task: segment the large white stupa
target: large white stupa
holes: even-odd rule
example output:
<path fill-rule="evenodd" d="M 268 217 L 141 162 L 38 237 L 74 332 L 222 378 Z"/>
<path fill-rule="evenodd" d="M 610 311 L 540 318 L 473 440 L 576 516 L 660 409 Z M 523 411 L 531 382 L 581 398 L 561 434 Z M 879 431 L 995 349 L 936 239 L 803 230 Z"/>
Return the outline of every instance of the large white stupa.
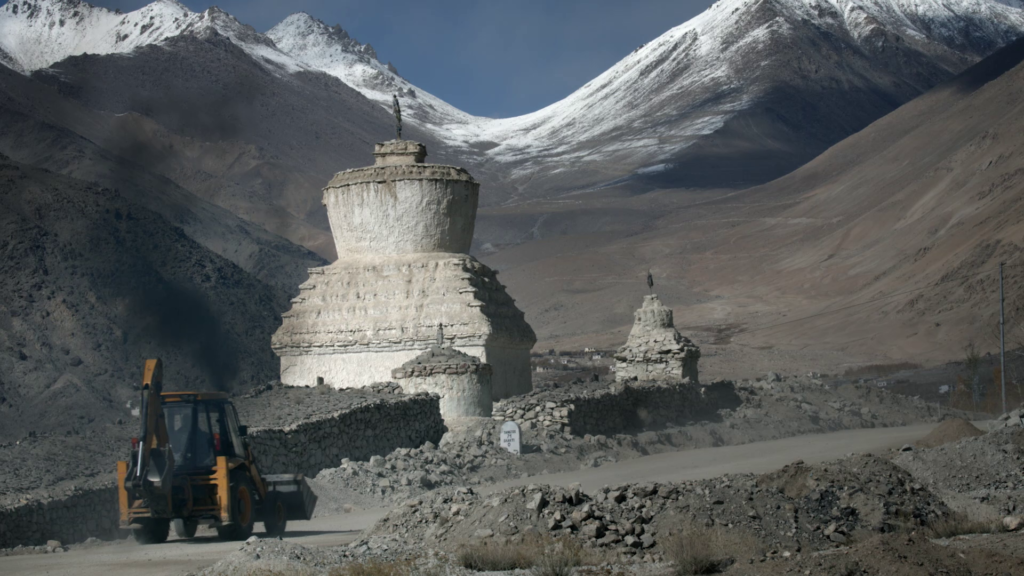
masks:
<path fill-rule="evenodd" d="M 493 400 L 524 393 L 532 389 L 529 356 L 537 337 L 493 271 L 468 254 L 473 235 L 480 186 L 464 168 L 423 163 L 427 151 L 422 144 L 402 139 L 375 145 L 375 165 L 338 173 L 324 190 L 324 200 L 339 258 L 329 266 L 312 269 L 271 343 L 281 360 L 281 380 L 284 384 L 308 386 L 323 383 L 339 388 L 360 387 L 391 379 L 391 372 L 435 344 L 440 328 L 445 344 L 479 358 L 493 368 L 491 384 Z"/>

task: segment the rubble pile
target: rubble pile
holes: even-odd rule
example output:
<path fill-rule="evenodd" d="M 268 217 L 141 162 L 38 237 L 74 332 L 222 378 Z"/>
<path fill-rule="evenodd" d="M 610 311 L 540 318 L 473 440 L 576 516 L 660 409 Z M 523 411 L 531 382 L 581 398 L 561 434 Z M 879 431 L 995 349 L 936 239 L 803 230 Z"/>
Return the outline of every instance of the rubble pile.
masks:
<path fill-rule="evenodd" d="M 950 515 L 949 508 L 905 471 L 882 458 L 871 456 L 857 456 L 813 467 L 797 463 L 766 475 L 732 475 L 709 480 L 665 484 L 651 483 L 605 487 L 587 495 L 576 484 L 567 488 L 535 485 L 483 495 L 469 487 L 447 488 L 409 501 L 392 511 L 351 547 L 403 549 L 429 545 L 447 550 L 473 540 L 520 539 L 532 534 L 575 537 L 586 547 L 613 549 L 625 557 L 654 561 L 664 560 L 664 542 L 688 526 L 717 526 L 755 536 L 768 558 L 837 547 L 855 535 L 890 532 L 927 524 Z"/>
<path fill-rule="evenodd" d="M 1005 428 L 1024 427 L 1024 407 L 1003 414 L 992 423 L 993 428 Z"/>
<path fill-rule="evenodd" d="M 1024 516 L 1024 429 L 1018 426 L 1001 428 L 981 436 L 967 438 L 930 449 L 907 449 L 894 458 L 894 462 L 911 473 L 933 492 L 943 497 L 950 506 L 977 519 L 999 519 L 1009 516 Z"/>

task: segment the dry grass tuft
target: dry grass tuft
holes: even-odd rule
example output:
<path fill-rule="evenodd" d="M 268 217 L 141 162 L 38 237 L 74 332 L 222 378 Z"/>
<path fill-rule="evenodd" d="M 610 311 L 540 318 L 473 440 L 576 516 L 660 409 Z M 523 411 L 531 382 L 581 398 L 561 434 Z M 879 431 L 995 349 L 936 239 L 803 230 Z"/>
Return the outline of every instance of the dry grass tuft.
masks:
<path fill-rule="evenodd" d="M 456 552 L 457 563 L 464 568 L 476 571 L 505 571 L 519 569 L 530 569 L 534 576 L 569 576 L 578 567 L 586 565 L 596 565 L 608 560 L 607 555 L 595 550 L 585 550 L 578 540 L 570 537 L 553 538 L 546 535 L 511 541 L 484 541 L 461 545 Z"/>
<path fill-rule="evenodd" d="M 760 542 L 753 536 L 739 529 L 727 529 L 720 526 L 706 527 L 701 525 L 689 524 L 679 529 L 677 534 L 669 538 L 665 544 L 665 556 L 675 564 L 675 575 L 680 576 L 701 575 L 718 573 L 737 561 L 759 556 L 761 552 Z"/>
<path fill-rule="evenodd" d="M 290 567 L 286 569 L 279 569 L 260 567 L 251 567 L 239 572 L 240 576 L 316 576 L 318 573 L 311 569 L 304 567 Z"/>
<path fill-rule="evenodd" d="M 948 538 L 968 534 L 985 534 L 1001 532 L 1004 530 L 1001 522 L 997 519 L 974 520 L 961 513 L 955 513 L 948 516 L 928 523 L 926 530 L 930 538 Z"/>
<path fill-rule="evenodd" d="M 586 556 L 581 545 L 577 540 L 569 538 L 563 538 L 547 542 L 540 557 L 536 561 L 532 569 L 533 576 L 570 576 L 577 567 L 585 563 Z"/>
<path fill-rule="evenodd" d="M 329 572 L 329 576 L 410 576 L 413 572 L 413 563 L 410 561 L 394 561 L 368 560 L 367 561 L 350 563 L 333 569 Z"/>
<path fill-rule="evenodd" d="M 461 546 L 456 553 L 456 557 L 458 564 L 465 568 L 476 571 L 505 571 L 510 570 L 532 568 L 534 563 L 535 548 L 522 542 L 505 542 L 483 541 Z"/>

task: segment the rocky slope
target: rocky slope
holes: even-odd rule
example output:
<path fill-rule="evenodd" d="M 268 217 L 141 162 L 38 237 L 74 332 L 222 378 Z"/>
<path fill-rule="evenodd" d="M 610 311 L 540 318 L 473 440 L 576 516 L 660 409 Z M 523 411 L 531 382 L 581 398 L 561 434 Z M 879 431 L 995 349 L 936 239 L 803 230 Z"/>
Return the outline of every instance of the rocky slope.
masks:
<path fill-rule="evenodd" d="M 164 359 L 166 380 L 170 388 L 226 389 L 273 379 L 278 373 L 277 359 L 269 349 L 269 337 L 279 324 L 279 314 L 288 299 L 227 260 L 207 250 L 153 212 L 110 190 L 21 164 L 0 156 L 0 327 L 0 438 L 17 439 L 29 431 L 41 433 L 79 433 L 109 424 L 123 414 L 125 402 L 135 397 L 130 384 L 139 380 L 142 360 L 156 355 Z"/>
<path fill-rule="evenodd" d="M 272 40 L 215 8 L 197 14 L 170 0 L 165 0 L 125 15 L 71 0 L 7 3 L 0 10 L 0 45 L 9 56 L 8 63 L 61 96 L 64 115 L 52 113 L 44 105 L 18 109 L 30 118 L 58 125 L 100 147 L 99 152 L 121 159 L 213 205 L 330 259 L 335 255 L 321 203 L 321 188 L 336 171 L 372 163 L 372 145 L 393 135 L 393 120 L 388 113 L 336 78 L 298 62 L 275 47 Z M 88 167 L 90 160 L 55 150 L 47 165 L 64 171 L 64 163 L 98 178 L 105 170 Z M 409 126 L 406 136 L 426 142 L 437 157 L 433 138 Z M 50 149 L 48 141 L 33 142 L 30 133 L 23 131 L 23 144 Z M 210 217 L 209 226 L 223 226 L 221 217 Z M 79 112 L 91 118 L 78 121 Z M 297 287 L 301 277 L 289 280 Z"/>
<path fill-rule="evenodd" d="M 315 254 L 192 194 L 168 178 L 156 174 L 151 168 L 171 161 L 172 153 L 162 154 L 167 148 L 153 149 L 138 145 L 154 133 L 170 138 L 168 133 L 149 119 L 133 113 L 119 115 L 93 110 L 63 96 L 53 88 L 0 67 L 0 151 L 15 160 L 114 189 L 127 198 L 156 212 L 208 249 L 230 260 L 280 292 L 290 295 L 297 293 L 297 287 L 306 277 L 308 268 L 322 265 L 326 262 Z M 167 143 L 169 148 L 188 149 L 193 143 L 178 138 Z"/>

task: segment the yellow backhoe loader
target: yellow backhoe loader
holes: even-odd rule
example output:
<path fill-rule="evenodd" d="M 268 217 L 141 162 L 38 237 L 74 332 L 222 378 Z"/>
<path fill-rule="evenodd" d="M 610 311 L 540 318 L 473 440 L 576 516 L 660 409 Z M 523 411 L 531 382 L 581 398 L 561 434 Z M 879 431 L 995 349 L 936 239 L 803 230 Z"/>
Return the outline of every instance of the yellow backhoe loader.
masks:
<path fill-rule="evenodd" d="M 141 430 L 138 438 L 133 438 L 130 460 L 117 462 L 120 521 L 121 528 L 129 528 L 137 542 L 146 544 L 165 542 L 173 525 L 177 537 L 192 538 L 200 524 L 213 526 L 222 539 L 241 540 L 251 536 L 256 520 L 262 521 L 268 535 L 283 535 L 288 520 L 310 520 L 317 500 L 301 474 L 261 475 L 247 439 L 247 427 L 239 424 L 236 410 L 226 394 L 221 392 L 162 392 L 162 366 L 159 359 L 146 360 L 142 385 L 140 410 Z"/>

